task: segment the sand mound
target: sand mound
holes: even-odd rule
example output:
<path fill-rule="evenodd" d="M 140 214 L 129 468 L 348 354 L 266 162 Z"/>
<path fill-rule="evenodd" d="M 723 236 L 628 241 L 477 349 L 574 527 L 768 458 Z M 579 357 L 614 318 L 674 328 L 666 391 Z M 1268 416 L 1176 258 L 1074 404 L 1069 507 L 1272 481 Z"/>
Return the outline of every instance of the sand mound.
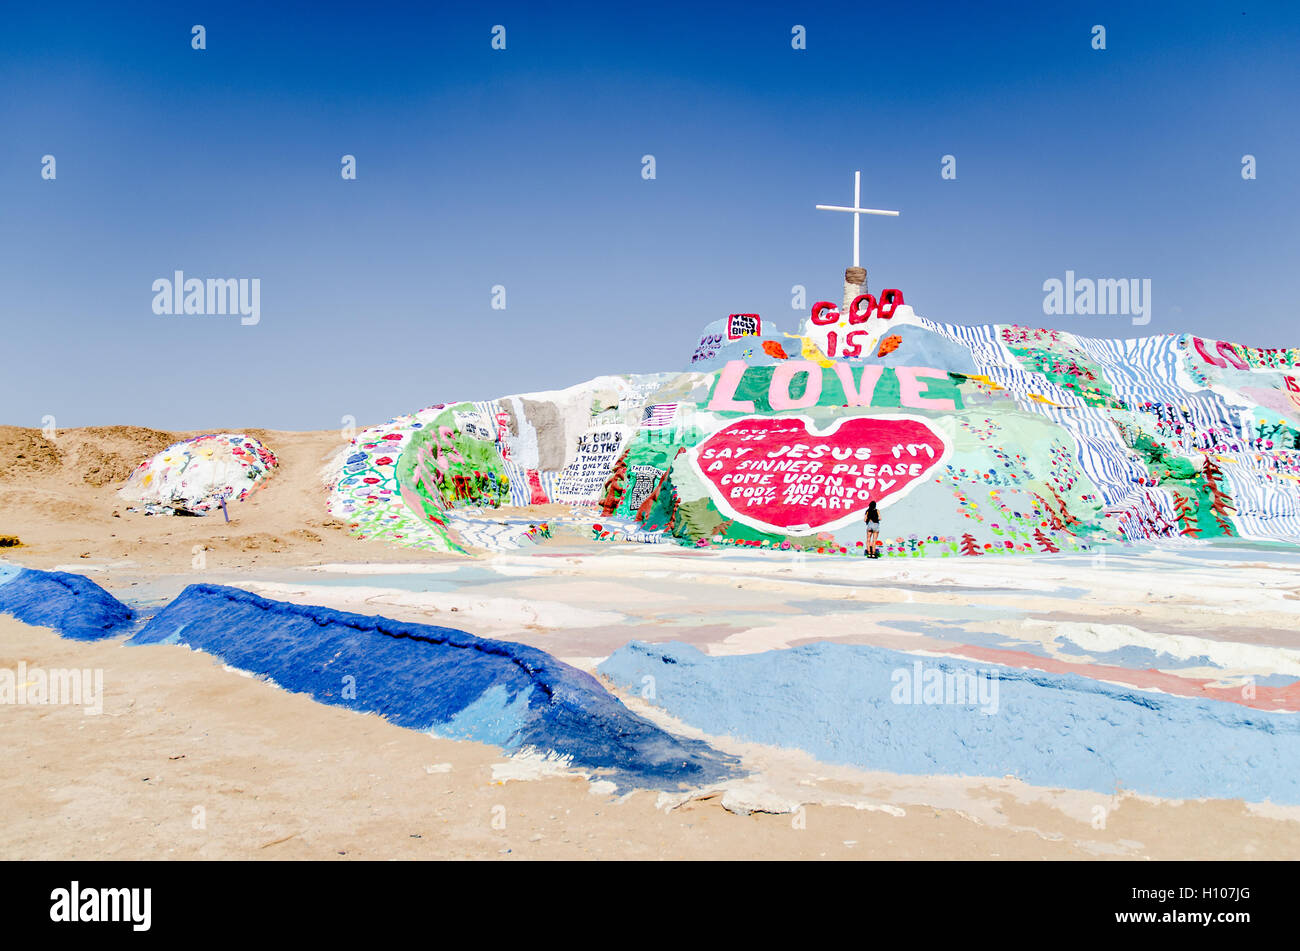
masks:
<path fill-rule="evenodd" d="M 96 487 L 126 480 L 141 459 L 149 456 L 177 441 L 178 434 L 132 426 L 97 427 L 69 430 L 58 430 L 50 437 L 39 429 L 0 425 L 0 482 L 29 480 L 34 477 L 53 477 L 58 481 L 79 482 Z"/>
<path fill-rule="evenodd" d="M 0 480 L 25 476 L 43 475 L 58 471 L 63 463 L 63 456 L 58 447 L 43 435 L 40 430 L 0 425 Z"/>

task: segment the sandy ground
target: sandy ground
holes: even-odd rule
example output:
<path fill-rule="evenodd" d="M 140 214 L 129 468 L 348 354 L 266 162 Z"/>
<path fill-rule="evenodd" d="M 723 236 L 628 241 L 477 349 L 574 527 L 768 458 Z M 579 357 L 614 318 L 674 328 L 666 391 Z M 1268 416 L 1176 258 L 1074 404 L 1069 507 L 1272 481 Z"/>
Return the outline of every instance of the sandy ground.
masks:
<path fill-rule="evenodd" d="M 643 791 L 621 798 L 597 793 L 581 778 L 554 775 L 513 782 L 494 776 L 494 766 L 510 766 L 499 750 L 480 744 L 437 739 L 276 689 L 223 667 L 206 655 L 180 648 L 79 643 L 0 617 L 0 667 L 103 669 L 105 702 L 100 716 L 73 706 L 0 706 L 0 756 L 8 767 L 0 784 L 0 858 L 288 858 L 311 859 L 442 858 L 1065 858 L 1104 855 L 1104 843 L 1114 844 L 1116 856 L 1229 858 L 1292 857 L 1300 850 L 1300 825 L 1252 815 L 1241 804 L 1122 801 L 1101 832 L 1045 803 L 1022 802 L 992 785 L 971 785 L 1000 806 L 1005 821 L 999 826 L 971 817 L 961 807 L 909 805 L 887 811 L 812 805 L 795 814 L 732 814 L 716 798 L 689 801 L 676 809 L 656 808 L 657 794 Z"/>
<path fill-rule="evenodd" d="M 1180 802 L 1035 788 L 1014 780 L 890 776 L 818 764 L 800 753 L 707 738 L 744 758 L 752 777 L 682 799 L 645 791 L 617 798 L 573 774 L 506 757 L 493 747 L 433 738 L 279 690 L 181 647 L 77 643 L 0 616 L 0 665 L 102 669 L 106 698 L 101 716 L 68 706 L 0 706 L 0 753 L 9 767 L 0 780 L 0 857 L 11 858 L 972 858 L 1293 858 L 1300 854 L 1300 826 L 1295 811 L 1220 801 Z M 1183 560 L 1101 564 L 1051 559 L 962 565 L 809 559 L 801 562 L 587 543 L 575 531 L 542 548 L 470 559 L 440 558 L 351 538 L 324 511 L 318 470 L 342 443 L 337 433 L 250 432 L 271 446 L 282 462 L 271 484 L 233 511 L 234 521 L 129 515 L 114 490 L 136 462 L 184 435 L 125 428 L 64 431 L 47 440 L 37 431 L 0 427 L 0 533 L 23 540 L 0 556 L 33 567 L 81 570 L 124 598 L 161 604 L 193 580 L 235 583 L 278 597 L 444 624 L 535 644 L 587 669 L 630 639 L 688 641 L 715 654 L 763 650 L 824 638 L 899 648 L 955 649 L 1011 627 L 1021 639 L 1062 624 L 1086 625 L 1100 639 L 1112 630 L 1184 633 L 1217 638 L 1247 671 L 1257 648 L 1299 647 L 1300 586 L 1292 567 L 1262 555 L 1237 581 L 1214 564 Z M 628 705 L 679 732 L 701 735 L 625 695 Z M 820 605 L 815 625 L 806 622 L 812 602 Z M 561 519 L 567 508 L 536 513 Z"/>

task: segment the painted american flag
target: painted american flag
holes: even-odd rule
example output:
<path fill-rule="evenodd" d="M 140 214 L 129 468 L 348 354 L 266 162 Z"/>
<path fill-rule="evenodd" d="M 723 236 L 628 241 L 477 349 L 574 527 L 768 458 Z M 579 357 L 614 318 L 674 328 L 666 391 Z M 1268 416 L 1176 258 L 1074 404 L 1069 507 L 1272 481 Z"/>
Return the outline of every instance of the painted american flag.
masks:
<path fill-rule="evenodd" d="M 649 406 L 645 409 L 641 422 L 641 428 L 656 428 L 672 424 L 680 403 L 670 403 L 656 404 Z"/>

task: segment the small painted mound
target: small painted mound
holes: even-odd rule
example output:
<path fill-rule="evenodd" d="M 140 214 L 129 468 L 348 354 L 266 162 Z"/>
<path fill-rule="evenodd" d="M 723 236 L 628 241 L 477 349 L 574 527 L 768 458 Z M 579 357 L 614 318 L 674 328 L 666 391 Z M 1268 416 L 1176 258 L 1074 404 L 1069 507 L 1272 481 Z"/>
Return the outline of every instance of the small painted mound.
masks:
<path fill-rule="evenodd" d="M 256 439 L 245 435 L 224 433 L 198 436 L 172 445 L 139 465 L 118 493 L 121 498 L 136 503 L 147 513 L 203 515 L 221 507 L 222 501 L 242 501 L 263 484 L 278 464 L 275 455 Z"/>
<path fill-rule="evenodd" d="M 89 579 L 72 573 L 39 571 L 0 563 L 0 613 L 10 614 L 26 624 L 54 628 L 67 637 L 80 640 L 94 640 L 126 633 L 134 619 L 134 612 L 107 591 Z"/>
<path fill-rule="evenodd" d="M 203 584 L 190 586 L 131 639 L 133 644 L 180 643 L 213 654 L 234 667 L 265 676 L 286 689 L 307 694 L 319 701 L 384 716 L 395 724 L 447 737 L 488 742 L 512 752 L 528 749 L 557 753 L 581 768 L 622 787 L 690 788 L 734 774 L 736 761 L 697 741 L 675 737 L 630 712 L 592 677 L 539 650 L 524 645 L 480 638 L 457 630 L 269 600 L 235 588 Z"/>
<path fill-rule="evenodd" d="M 1007 667 L 972 668 L 946 658 L 925 657 L 873 647 L 822 643 L 753 655 L 709 657 L 689 645 L 630 643 L 604 662 L 598 671 L 620 686 L 638 687 L 652 678 L 656 703 L 681 720 L 708 733 L 803 750 L 825 762 L 914 775 L 1013 776 L 1031 784 L 1107 792 L 1125 789 L 1172 798 L 1237 798 L 1291 805 L 1300 803 L 1300 719 L 1291 714 L 1256 711 L 1234 703 L 1173 696 L 1121 687 L 1078 676 Z"/>

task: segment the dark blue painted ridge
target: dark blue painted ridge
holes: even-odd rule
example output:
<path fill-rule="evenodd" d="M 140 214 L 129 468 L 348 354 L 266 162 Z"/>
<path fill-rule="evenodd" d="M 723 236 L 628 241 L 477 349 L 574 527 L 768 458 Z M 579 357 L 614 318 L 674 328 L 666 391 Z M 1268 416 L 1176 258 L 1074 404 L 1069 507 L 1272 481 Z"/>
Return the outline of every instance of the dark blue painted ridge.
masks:
<path fill-rule="evenodd" d="M 30 625 L 55 628 L 65 637 L 80 640 L 95 640 L 127 633 L 135 619 L 135 613 L 102 587 L 85 577 L 73 573 L 44 571 L 0 564 L 0 613 L 7 613 Z"/>
<path fill-rule="evenodd" d="M 737 773 L 737 760 L 696 740 L 674 737 L 628 709 L 591 676 L 529 645 L 480 638 L 459 630 L 270 600 L 236 588 L 198 583 L 187 588 L 132 638 L 131 644 L 180 643 L 211 653 L 230 665 L 266 677 L 290 691 L 306 693 L 318 701 L 382 715 L 395 724 L 448 737 L 480 740 L 514 751 L 530 747 L 571 757 L 573 765 L 614 781 L 619 787 L 691 788 Z"/>

